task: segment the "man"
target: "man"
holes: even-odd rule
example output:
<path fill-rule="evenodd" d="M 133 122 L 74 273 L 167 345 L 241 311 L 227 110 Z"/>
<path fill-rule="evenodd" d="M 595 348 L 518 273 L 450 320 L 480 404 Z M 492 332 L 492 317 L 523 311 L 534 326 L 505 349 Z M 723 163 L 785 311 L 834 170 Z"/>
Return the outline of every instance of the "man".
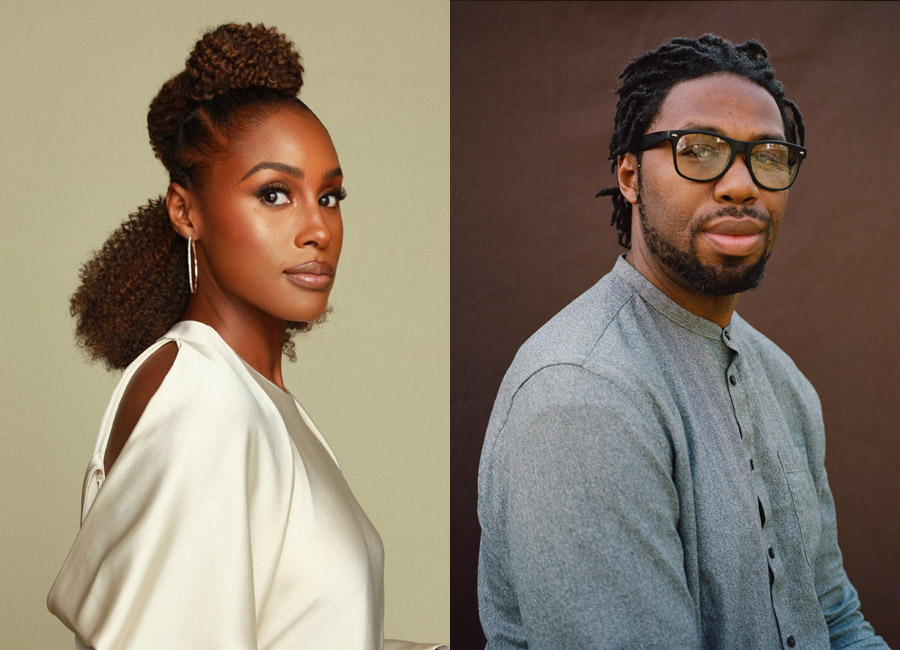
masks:
<path fill-rule="evenodd" d="M 676 39 L 636 58 L 623 70 L 610 153 L 619 186 L 600 193 L 612 196 L 619 240 L 628 250 L 609 274 L 545 325 L 519 351 L 502 384 L 488 425 L 479 474 L 479 517 L 482 529 L 479 569 L 479 606 L 489 649 L 538 648 L 569 650 L 596 648 L 771 648 L 886 647 L 860 613 L 858 598 L 843 569 L 837 541 L 834 508 L 824 468 L 824 434 L 820 406 L 814 389 L 782 351 L 734 313 L 739 294 L 758 285 L 783 220 L 788 193 L 805 155 L 802 116 L 774 75 L 764 47 L 752 41 L 736 46 L 714 35 L 697 39 Z"/>

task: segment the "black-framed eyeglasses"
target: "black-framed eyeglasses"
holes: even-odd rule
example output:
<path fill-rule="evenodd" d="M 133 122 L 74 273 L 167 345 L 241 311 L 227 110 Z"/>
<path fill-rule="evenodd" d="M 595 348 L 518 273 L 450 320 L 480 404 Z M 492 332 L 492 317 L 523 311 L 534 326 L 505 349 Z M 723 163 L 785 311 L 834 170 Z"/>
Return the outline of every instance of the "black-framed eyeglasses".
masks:
<path fill-rule="evenodd" d="M 724 175 L 733 163 L 736 153 L 744 154 L 751 177 L 758 186 L 767 190 L 778 191 L 788 189 L 796 179 L 801 162 L 805 159 L 807 151 L 803 146 L 779 140 L 740 141 L 709 131 L 697 130 L 668 130 L 644 135 L 639 142 L 639 151 L 647 150 L 667 141 L 671 144 L 676 172 L 686 179 L 699 182 L 713 181 Z"/>

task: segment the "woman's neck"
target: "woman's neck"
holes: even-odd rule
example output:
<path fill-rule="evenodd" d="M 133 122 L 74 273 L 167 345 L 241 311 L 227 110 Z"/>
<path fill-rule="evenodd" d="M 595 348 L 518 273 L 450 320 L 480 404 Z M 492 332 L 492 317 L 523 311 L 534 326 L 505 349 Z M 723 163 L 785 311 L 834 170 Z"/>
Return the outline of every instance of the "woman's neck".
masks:
<path fill-rule="evenodd" d="M 181 320 L 194 320 L 208 325 L 214 329 L 236 354 L 264 377 L 283 390 L 284 386 L 281 368 L 285 322 L 248 305 L 243 309 L 237 309 L 230 305 L 228 309 L 217 309 L 199 294 L 193 294 Z"/>

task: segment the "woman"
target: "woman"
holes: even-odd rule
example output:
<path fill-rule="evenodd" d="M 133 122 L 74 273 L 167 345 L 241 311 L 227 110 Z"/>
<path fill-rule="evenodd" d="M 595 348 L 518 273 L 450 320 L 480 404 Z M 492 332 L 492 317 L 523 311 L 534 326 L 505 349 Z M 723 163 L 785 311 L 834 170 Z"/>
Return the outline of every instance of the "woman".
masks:
<path fill-rule="evenodd" d="M 281 352 L 293 358 L 292 335 L 324 317 L 343 241 L 340 202 L 345 198 L 339 161 L 326 129 L 299 98 L 303 70 L 299 56 L 285 36 L 259 25 L 225 25 L 201 37 L 182 72 L 166 82 L 151 104 L 148 119 L 151 145 L 171 176 L 167 194 L 135 212 L 85 267 L 71 306 L 81 343 L 96 358 L 125 371 L 108 407 L 85 480 L 81 529 L 48 598 L 48 606 L 75 634 L 79 648 L 382 648 L 382 549 L 380 539 L 346 485 L 331 451 L 304 410 L 283 387 Z M 437 646 L 384 641 L 384 648 L 433 648 Z"/>

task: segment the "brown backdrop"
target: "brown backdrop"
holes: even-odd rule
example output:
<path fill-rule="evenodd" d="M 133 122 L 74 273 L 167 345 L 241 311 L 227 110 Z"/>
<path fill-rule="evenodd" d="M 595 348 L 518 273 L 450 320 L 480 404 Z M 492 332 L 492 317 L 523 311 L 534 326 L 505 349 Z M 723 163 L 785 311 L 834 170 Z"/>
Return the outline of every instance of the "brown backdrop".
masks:
<path fill-rule="evenodd" d="M 897 109 L 900 104 L 900 3 L 827 2 L 495 3 L 453 2 L 451 6 L 451 252 L 452 590 L 453 639 L 457 648 L 482 648 L 475 583 L 479 529 L 475 512 L 477 464 L 490 408 L 502 377 L 519 345 L 545 321 L 610 269 L 619 250 L 610 222 L 610 200 L 592 198 L 598 189 L 614 183 L 606 158 L 611 131 L 617 74 L 632 56 L 671 37 L 714 31 L 734 41 L 756 38 L 768 48 L 777 73 L 806 117 L 809 157 L 791 194 L 785 224 L 761 288 L 742 297 L 737 310 L 790 354 L 817 388 L 823 403 L 828 445 L 827 466 L 835 499 L 846 570 L 860 594 L 866 616 L 889 643 L 900 647 L 900 556 L 896 539 L 900 538 L 900 441 L 897 434 L 900 411 L 897 279 L 900 275 L 900 160 Z"/>

